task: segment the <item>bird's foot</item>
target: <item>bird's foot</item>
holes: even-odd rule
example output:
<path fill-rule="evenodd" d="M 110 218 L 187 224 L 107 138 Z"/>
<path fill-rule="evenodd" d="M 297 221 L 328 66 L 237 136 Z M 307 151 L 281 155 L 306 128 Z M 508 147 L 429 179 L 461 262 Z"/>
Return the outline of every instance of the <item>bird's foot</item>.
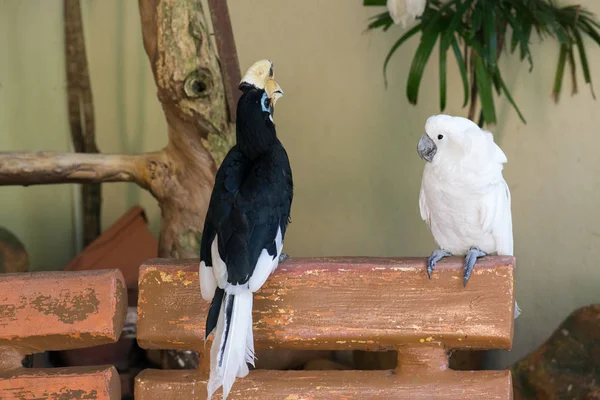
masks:
<path fill-rule="evenodd" d="M 436 264 L 442 259 L 451 255 L 452 254 L 444 250 L 439 249 L 435 249 L 432 253 L 427 262 L 427 274 L 429 279 L 431 279 L 431 273 L 432 273 L 434 269 Z"/>
<path fill-rule="evenodd" d="M 282 263 L 289 258 L 288 254 L 282 252 L 279 257 L 279 261 L 277 262 Z"/>
<path fill-rule="evenodd" d="M 476 247 L 471 247 L 467 253 L 465 258 L 464 273 L 464 286 L 466 287 L 468 281 L 472 273 L 477 260 L 479 258 L 488 255 Z"/>

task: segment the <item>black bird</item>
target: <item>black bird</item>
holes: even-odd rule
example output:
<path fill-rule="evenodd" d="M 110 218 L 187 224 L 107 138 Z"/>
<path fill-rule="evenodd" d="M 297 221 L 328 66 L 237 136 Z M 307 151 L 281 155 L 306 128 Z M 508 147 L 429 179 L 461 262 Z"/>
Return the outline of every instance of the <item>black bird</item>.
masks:
<path fill-rule="evenodd" d="M 237 104 L 236 143 L 226 156 L 217 173 L 205 222 L 200 251 L 200 282 L 203 299 L 212 301 L 206 323 L 205 339 L 215 330 L 210 355 L 210 376 L 207 388 L 209 399 L 219 387 L 223 385 L 223 399 L 227 398 L 236 376 L 243 377 L 249 373 L 248 363 L 254 366 L 254 347 L 252 327 L 252 313 L 253 293 L 259 289 L 278 265 L 289 220 L 293 193 L 292 173 L 287 153 L 277 137 L 273 118 L 274 104 L 284 94 L 274 79 L 272 61 L 262 60 L 251 66 L 238 87 L 243 93 Z"/>

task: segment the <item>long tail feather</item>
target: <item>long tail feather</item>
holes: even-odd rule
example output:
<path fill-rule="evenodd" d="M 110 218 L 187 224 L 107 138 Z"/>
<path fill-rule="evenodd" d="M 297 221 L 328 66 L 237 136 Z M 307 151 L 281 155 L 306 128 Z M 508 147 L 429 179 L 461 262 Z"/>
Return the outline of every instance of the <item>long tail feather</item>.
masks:
<path fill-rule="evenodd" d="M 217 325 L 224 296 L 224 290 L 220 288 L 217 288 L 214 293 L 207 317 L 205 332 L 205 341 L 211 333 L 216 327 Z"/>
<path fill-rule="evenodd" d="M 245 377 L 249 371 L 246 363 L 248 359 L 254 360 L 253 337 L 251 348 L 248 343 L 248 337 L 252 327 L 252 305 L 253 301 L 252 292 L 248 290 L 234 295 L 226 294 L 222 304 L 217 324 L 214 340 L 211 349 L 211 367 L 209 380 L 207 388 L 209 400 L 219 387 L 223 385 L 223 399 L 227 398 L 236 377 Z"/>

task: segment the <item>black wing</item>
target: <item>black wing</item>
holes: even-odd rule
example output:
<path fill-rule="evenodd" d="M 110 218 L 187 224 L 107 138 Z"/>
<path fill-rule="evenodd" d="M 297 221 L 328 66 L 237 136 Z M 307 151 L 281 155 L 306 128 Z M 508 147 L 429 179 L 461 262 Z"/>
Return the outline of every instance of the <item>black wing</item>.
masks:
<path fill-rule="evenodd" d="M 222 220 L 218 227 L 217 232 L 219 236 L 219 251 L 227 266 L 228 282 L 234 285 L 246 283 L 252 275 L 259 256 L 263 249 L 267 249 L 268 253 L 273 257 L 277 254 L 275 239 L 279 228 L 284 237 L 289 218 L 293 193 L 291 170 L 286 152 L 278 142 L 270 152 L 248 163 L 245 169 L 246 175 L 240 180 L 241 184 L 232 204 L 229 215 Z"/>
<path fill-rule="evenodd" d="M 256 160 L 249 160 L 234 146 L 225 159 L 218 171 L 207 214 L 201 245 L 201 260 L 212 267 L 211 246 L 214 239 L 218 234 L 219 254 L 227 266 L 229 284 L 246 284 L 252 275 L 260 254 L 265 247 L 270 255 L 275 256 L 277 252 L 275 240 L 279 227 L 283 238 L 289 221 L 293 192 L 292 174 L 287 154 L 279 142 L 269 153 Z M 206 331 L 207 337 L 216 325 L 224 290 L 217 287 L 207 318 Z"/>
<path fill-rule="evenodd" d="M 201 240 L 200 251 L 200 260 L 205 262 L 207 266 L 212 266 L 211 246 L 218 231 L 221 221 L 230 214 L 235 198 L 240 187 L 244 176 L 244 171 L 249 161 L 239 150 L 238 146 L 233 146 L 226 156 L 217 172 L 208 210 L 206 216 Z"/>

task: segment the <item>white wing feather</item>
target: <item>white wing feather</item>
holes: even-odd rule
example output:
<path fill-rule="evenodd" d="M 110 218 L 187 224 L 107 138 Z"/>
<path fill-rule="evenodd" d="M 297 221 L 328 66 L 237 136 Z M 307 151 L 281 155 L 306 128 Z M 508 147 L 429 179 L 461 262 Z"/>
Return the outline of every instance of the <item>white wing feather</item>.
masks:
<path fill-rule="evenodd" d="M 509 188 L 504 180 L 495 185 L 494 189 L 487 195 L 483 197 L 480 203 L 480 216 L 483 230 L 487 232 L 491 233 L 496 243 L 496 251 L 498 255 L 513 255 L 513 238 L 511 208 L 511 200 Z"/>
<path fill-rule="evenodd" d="M 205 262 L 201 260 L 199 268 L 199 276 L 201 292 L 203 299 L 207 301 L 211 301 L 214 296 L 215 291 L 217 287 L 217 283 L 213 272 L 213 268 L 206 266 Z"/>
<path fill-rule="evenodd" d="M 425 190 L 425 186 L 422 181 L 419 197 L 419 206 L 421 218 L 425 221 L 426 221 L 429 226 L 430 224 L 430 211 L 427 202 L 426 194 Z"/>
<path fill-rule="evenodd" d="M 483 196 L 480 204 L 481 220 L 483 230 L 492 234 L 496 243 L 496 251 L 498 255 L 513 255 L 513 238 L 510 191 L 506 182 L 502 176 L 502 164 L 506 163 L 507 159 L 505 154 L 494 141 L 491 133 L 485 132 L 488 142 L 489 168 L 483 168 L 483 170 L 490 174 L 491 187 L 488 193 Z"/>

